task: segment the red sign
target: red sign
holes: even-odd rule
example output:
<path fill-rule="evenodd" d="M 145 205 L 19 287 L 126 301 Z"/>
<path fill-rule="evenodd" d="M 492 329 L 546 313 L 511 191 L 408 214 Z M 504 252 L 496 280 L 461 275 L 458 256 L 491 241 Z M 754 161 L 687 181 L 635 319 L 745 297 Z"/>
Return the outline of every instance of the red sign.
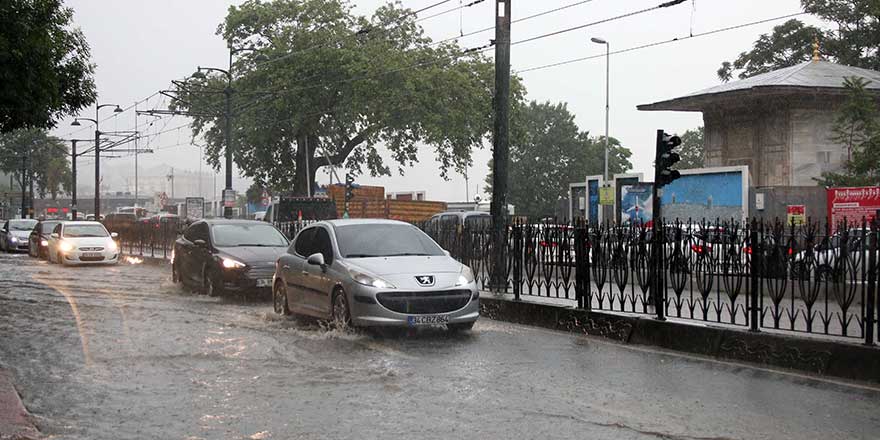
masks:
<path fill-rule="evenodd" d="M 848 223 L 860 225 L 863 218 L 869 222 L 873 220 L 876 213 L 880 208 L 880 187 L 853 187 L 849 188 L 832 188 L 827 190 L 827 201 L 829 221 L 832 223 L 832 229 L 837 230 L 837 225 L 845 219 Z"/>
<path fill-rule="evenodd" d="M 46 210 L 47 213 L 50 214 L 58 213 L 58 208 L 56 207 L 47 207 Z"/>

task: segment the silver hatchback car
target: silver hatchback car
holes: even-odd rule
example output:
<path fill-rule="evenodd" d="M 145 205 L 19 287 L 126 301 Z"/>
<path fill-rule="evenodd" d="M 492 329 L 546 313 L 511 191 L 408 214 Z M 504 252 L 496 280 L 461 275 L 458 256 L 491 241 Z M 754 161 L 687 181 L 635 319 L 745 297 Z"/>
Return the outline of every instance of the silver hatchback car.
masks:
<path fill-rule="evenodd" d="M 413 225 L 398 221 L 370 220 L 336 220 L 319 222 L 300 231 L 286 253 L 277 260 L 273 284 L 273 301 L 276 314 L 296 313 L 331 320 L 340 325 L 367 326 L 400 326 L 445 325 L 452 330 L 469 330 L 479 317 L 479 293 L 471 269 L 452 258 L 426 234 Z"/>

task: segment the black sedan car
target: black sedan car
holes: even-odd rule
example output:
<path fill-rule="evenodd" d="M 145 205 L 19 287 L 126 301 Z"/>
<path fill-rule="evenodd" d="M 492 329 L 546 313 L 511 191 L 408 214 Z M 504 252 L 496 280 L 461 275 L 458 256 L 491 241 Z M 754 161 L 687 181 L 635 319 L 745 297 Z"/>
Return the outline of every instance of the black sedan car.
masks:
<path fill-rule="evenodd" d="M 174 281 L 199 289 L 202 293 L 213 296 L 228 292 L 269 292 L 277 258 L 286 251 L 289 243 L 285 236 L 273 226 L 264 222 L 243 220 L 212 219 L 197 221 L 189 226 L 175 243 L 172 258 L 172 277 Z"/>
<path fill-rule="evenodd" d="M 51 234 L 56 225 L 60 224 L 62 220 L 40 220 L 30 233 L 28 240 L 28 252 L 31 257 L 46 259 L 48 258 L 48 242 Z"/>

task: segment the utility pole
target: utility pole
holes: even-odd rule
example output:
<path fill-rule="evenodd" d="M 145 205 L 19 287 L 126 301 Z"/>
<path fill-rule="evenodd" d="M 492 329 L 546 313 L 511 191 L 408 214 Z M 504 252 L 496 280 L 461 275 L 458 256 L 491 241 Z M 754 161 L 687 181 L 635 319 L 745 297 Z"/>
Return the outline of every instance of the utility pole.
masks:
<path fill-rule="evenodd" d="M 491 206 L 491 212 L 493 223 L 493 238 L 494 248 L 491 286 L 498 291 L 507 289 L 506 263 L 507 194 L 509 149 L 509 105 L 510 83 L 510 50 L 511 0 L 498 0 L 496 5 L 495 48 L 495 84 L 494 109 L 495 117 L 493 129 L 493 190 Z"/>
<path fill-rule="evenodd" d="M 28 177 L 27 166 L 27 158 L 26 154 L 21 156 L 22 161 L 20 181 L 21 185 L 21 218 L 26 218 L 27 210 L 27 181 Z"/>
<path fill-rule="evenodd" d="M 137 208 L 138 206 L 138 151 L 138 140 L 139 136 L 138 123 L 137 124 L 138 117 L 137 102 L 135 102 L 134 107 L 135 128 L 134 147 L 134 176 L 135 180 L 134 191 L 134 197 L 135 195 L 134 207 Z M 138 209 L 134 209 L 136 216 L 137 216 Z"/>
<path fill-rule="evenodd" d="M 166 176 L 167 178 L 171 183 L 171 200 L 173 201 L 175 197 L 174 194 L 174 169 L 173 166 L 170 170 L 170 174 Z"/>
<path fill-rule="evenodd" d="M 78 140 L 74 139 L 75 140 L 71 140 L 72 145 L 71 156 L 72 163 L 71 166 L 72 170 L 71 197 L 71 217 L 73 221 L 77 220 L 77 169 L 76 165 L 77 159 L 77 144 Z"/>

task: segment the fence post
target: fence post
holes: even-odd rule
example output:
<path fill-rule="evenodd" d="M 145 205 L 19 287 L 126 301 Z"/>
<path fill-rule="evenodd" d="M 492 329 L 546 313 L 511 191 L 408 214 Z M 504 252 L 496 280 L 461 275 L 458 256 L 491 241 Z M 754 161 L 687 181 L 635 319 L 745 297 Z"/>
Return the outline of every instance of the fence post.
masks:
<path fill-rule="evenodd" d="M 865 333 L 865 345 L 873 345 L 874 341 L 875 311 L 877 275 L 878 270 L 877 265 L 877 237 L 878 233 L 877 222 L 876 218 L 872 223 L 868 236 L 868 258 L 867 267 L 868 271 L 867 282 L 867 294 L 866 303 L 864 307 L 865 313 L 864 319 Z"/>
<path fill-rule="evenodd" d="M 512 229 L 514 245 L 512 258 L 513 258 L 513 285 L 514 299 L 518 302 L 521 298 L 521 291 L 522 287 L 521 283 L 522 279 L 522 233 L 521 224 L 518 222 L 512 222 Z"/>
<path fill-rule="evenodd" d="M 750 306 L 749 310 L 750 314 L 750 331 L 755 332 L 759 331 L 759 306 L 758 302 L 759 292 L 759 267 L 758 260 L 755 256 L 762 252 L 758 240 L 757 219 L 753 218 L 751 224 L 749 235 L 749 245 L 751 248 L 751 252 L 749 256 L 749 260 L 750 290 L 749 289 Z"/>
<path fill-rule="evenodd" d="M 662 219 L 659 217 L 654 217 L 652 224 L 652 242 L 651 250 L 650 267 L 649 271 L 651 279 L 649 293 L 652 294 L 656 311 L 656 319 L 662 321 L 666 320 L 665 314 L 666 310 L 664 274 L 663 253 L 663 245 L 664 241 L 661 236 L 665 228 L 662 225 Z M 655 206 L 659 206 L 659 195 L 656 199 Z"/>

